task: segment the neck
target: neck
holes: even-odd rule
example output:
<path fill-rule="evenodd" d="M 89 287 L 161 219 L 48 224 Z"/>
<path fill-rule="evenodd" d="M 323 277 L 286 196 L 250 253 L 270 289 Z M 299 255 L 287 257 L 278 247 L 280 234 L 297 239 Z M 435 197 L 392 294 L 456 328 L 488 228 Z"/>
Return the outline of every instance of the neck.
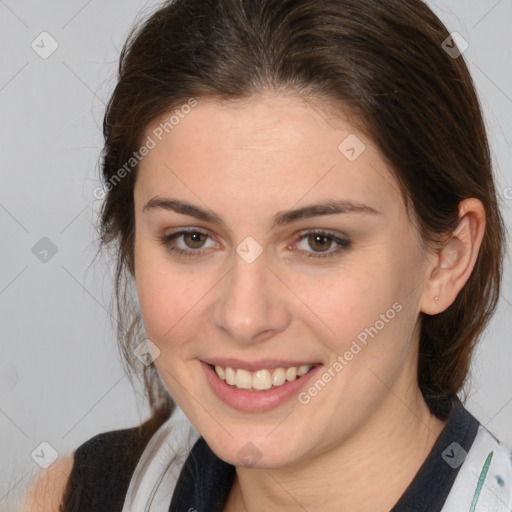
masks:
<path fill-rule="evenodd" d="M 399 397 L 391 391 L 369 421 L 351 437 L 336 447 L 313 458 L 285 468 L 271 469 L 237 468 L 233 486 L 224 512 L 254 512 L 264 510 L 268 512 L 290 512 L 300 510 L 330 512 L 345 510 L 353 512 L 385 512 L 392 508 L 406 489 L 425 460 L 446 423 L 432 416 L 419 390 L 416 386 L 406 397 Z"/>

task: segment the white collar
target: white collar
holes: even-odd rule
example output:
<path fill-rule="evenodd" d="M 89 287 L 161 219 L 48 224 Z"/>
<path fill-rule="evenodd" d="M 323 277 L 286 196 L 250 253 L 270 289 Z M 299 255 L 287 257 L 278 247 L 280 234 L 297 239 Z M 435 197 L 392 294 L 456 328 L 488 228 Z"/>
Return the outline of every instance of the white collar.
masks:
<path fill-rule="evenodd" d="M 200 436 L 179 407 L 176 405 L 169 419 L 161 425 L 152 437 L 145 448 L 132 476 L 123 507 L 122 512 L 168 512 L 174 490 L 183 465 L 193 446 Z M 462 464 L 441 512 L 510 512 L 512 508 L 512 459 L 510 450 L 506 448 L 484 427 L 480 425 L 476 436 Z"/>
<path fill-rule="evenodd" d="M 169 506 L 176 483 L 184 463 L 194 444 L 200 436 L 176 403 L 171 416 L 163 423 L 151 438 L 144 450 L 132 476 L 123 507 L 122 512 L 168 512 Z"/>
<path fill-rule="evenodd" d="M 512 508 L 512 460 L 510 450 L 506 448 L 484 427 L 480 425 L 476 436 L 462 464 L 441 512 L 510 512 Z"/>

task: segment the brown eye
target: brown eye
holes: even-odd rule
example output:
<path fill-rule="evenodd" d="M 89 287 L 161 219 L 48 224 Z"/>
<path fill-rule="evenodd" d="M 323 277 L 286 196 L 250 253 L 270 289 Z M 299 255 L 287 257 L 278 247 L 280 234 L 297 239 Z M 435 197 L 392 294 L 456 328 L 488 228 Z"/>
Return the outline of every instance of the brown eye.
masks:
<path fill-rule="evenodd" d="M 301 256 L 308 258 L 317 258 L 338 256 L 344 251 L 350 248 L 351 244 L 349 240 L 341 238 L 331 233 L 317 230 L 318 231 L 302 232 L 296 247 L 300 250 Z"/>
<path fill-rule="evenodd" d="M 183 230 L 172 233 L 159 238 L 160 243 L 170 252 L 182 256 L 190 256 L 190 257 L 203 255 L 206 250 L 210 248 L 214 248 L 219 246 L 212 240 L 210 240 L 210 246 L 206 245 L 209 239 L 211 238 L 208 233 L 193 229 Z"/>
<path fill-rule="evenodd" d="M 187 232 L 183 234 L 183 240 L 186 245 L 190 248 L 195 249 L 201 248 L 204 244 L 207 238 L 206 234 L 199 232 L 194 232 L 190 231 L 192 232 Z M 200 239 L 203 238 L 203 240 Z"/>
<path fill-rule="evenodd" d="M 308 243 L 311 248 L 316 251 L 320 251 L 322 252 L 328 250 L 333 242 L 332 238 L 324 235 L 316 234 L 312 234 L 308 236 Z"/>

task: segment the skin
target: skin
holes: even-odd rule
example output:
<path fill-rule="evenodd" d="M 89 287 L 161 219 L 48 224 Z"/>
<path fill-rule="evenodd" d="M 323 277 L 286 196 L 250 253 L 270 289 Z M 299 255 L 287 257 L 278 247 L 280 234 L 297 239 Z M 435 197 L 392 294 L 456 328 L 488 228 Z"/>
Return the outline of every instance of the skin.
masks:
<path fill-rule="evenodd" d="M 438 314 L 452 303 L 472 271 L 484 231 L 485 217 L 481 203 L 473 198 L 460 203 L 461 222 L 458 230 L 440 252 L 423 250 L 418 233 L 408 217 L 394 178 L 374 143 L 345 119 L 330 117 L 315 104 L 292 94 L 263 94 L 238 103 L 199 98 L 198 103 L 141 162 L 134 191 L 135 209 L 135 278 L 146 334 L 161 352 L 154 364 L 173 398 L 219 458 L 237 466 L 237 474 L 225 511 L 387 511 L 395 504 L 427 456 L 445 423 L 431 415 L 417 385 L 417 352 L 421 313 Z M 306 406 L 294 398 L 272 410 L 258 413 L 237 411 L 223 403 L 211 390 L 198 361 L 214 356 L 233 357 L 248 361 L 269 357 L 321 362 L 326 369 L 348 350 L 356 336 L 374 323 L 397 302 L 403 307 Z M 271 220 L 276 213 L 326 200 L 353 200 L 377 210 L 378 214 L 356 212 L 312 217 L 274 228 Z M 154 197 L 179 199 L 215 212 L 224 222 L 212 223 L 160 208 L 143 211 L 144 205 Z M 198 239 L 180 236 L 173 246 L 203 253 L 188 258 L 172 252 L 161 243 L 161 237 L 183 228 L 196 228 L 209 234 Z M 349 134 L 355 134 L 367 147 L 355 161 L 349 161 L 337 148 Z M 264 250 L 256 260 L 248 264 L 235 250 L 248 235 L 254 238 Z M 350 246 L 333 255 L 339 245 L 303 235 L 302 231 L 317 229 L 350 241 Z M 262 454 L 255 464 L 244 467 L 236 454 L 250 441 Z M 145 131 L 150 136 L 157 122 Z M 332 256 L 314 257 L 323 251 Z"/>

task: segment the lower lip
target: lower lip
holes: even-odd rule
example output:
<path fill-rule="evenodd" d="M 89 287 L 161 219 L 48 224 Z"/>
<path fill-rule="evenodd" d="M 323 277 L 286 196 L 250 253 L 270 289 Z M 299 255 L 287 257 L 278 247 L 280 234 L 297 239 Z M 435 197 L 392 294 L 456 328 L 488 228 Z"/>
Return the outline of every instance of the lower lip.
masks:
<path fill-rule="evenodd" d="M 322 364 L 313 368 L 305 375 L 293 381 L 288 381 L 281 386 L 265 391 L 258 391 L 242 390 L 228 384 L 219 378 L 214 369 L 210 367 L 207 363 L 200 361 L 202 367 L 206 375 L 209 385 L 216 396 L 226 404 L 231 407 L 238 410 L 252 412 L 264 412 L 275 408 L 289 400 L 298 394 L 301 389 L 321 370 Z"/>

